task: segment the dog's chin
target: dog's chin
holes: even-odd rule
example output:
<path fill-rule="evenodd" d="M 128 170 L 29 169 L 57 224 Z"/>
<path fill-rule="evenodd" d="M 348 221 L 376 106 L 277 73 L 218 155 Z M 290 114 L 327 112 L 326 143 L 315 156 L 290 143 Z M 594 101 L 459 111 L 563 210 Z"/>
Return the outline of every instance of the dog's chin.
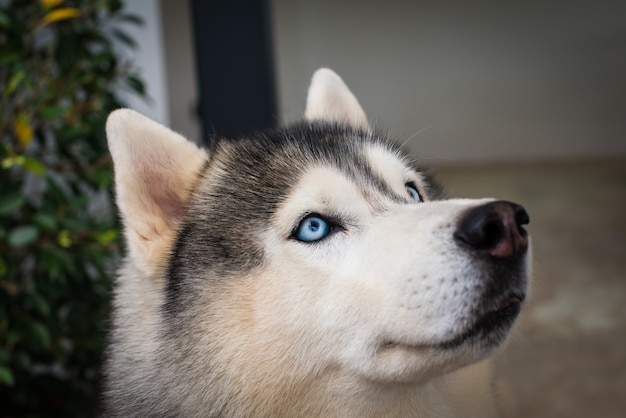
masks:
<path fill-rule="evenodd" d="M 435 346 L 447 350 L 452 350 L 465 345 L 480 345 L 487 349 L 491 348 L 494 349 L 501 345 L 504 341 L 520 312 L 522 304 L 524 300 L 524 295 L 520 293 L 513 293 L 500 300 L 484 313 L 478 317 L 471 327 L 452 338 L 442 342 L 434 344 Z"/>
<path fill-rule="evenodd" d="M 518 292 L 510 294 L 491 304 L 489 308 L 485 309 L 470 326 L 450 338 L 434 341 L 426 341 L 414 344 L 390 340 L 381 343 L 381 350 L 426 350 L 431 349 L 449 351 L 465 347 L 481 348 L 485 351 L 491 351 L 503 343 L 520 312 L 525 296 Z"/>
<path fill-rule="evenodd" d="M 484 359 L 503 344 L 520 311 L 524 298 L 522 294 L 512 294 L 494 304 L 476 319 L 472 326 L 447 339 L 414 343 L 409 343 L 388 339 L 379 343 L 376 357 L 380 362 L 379 366 L 370 371 L 370 378 L 381 381 L 406 382 L 422 382 L 441 374 L 453 371 Z"/>

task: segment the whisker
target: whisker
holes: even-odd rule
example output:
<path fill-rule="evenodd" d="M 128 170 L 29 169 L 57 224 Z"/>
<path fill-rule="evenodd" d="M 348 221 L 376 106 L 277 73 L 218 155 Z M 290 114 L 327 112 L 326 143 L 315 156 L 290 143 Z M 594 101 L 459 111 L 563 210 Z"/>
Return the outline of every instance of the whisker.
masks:
<path fill-rule="evenodd" d="M 408 143 L 416 137 L 422 133 L 432 128 L 432 124 L 431 126 L 427 126 L 419 130 L 407 138 L 400 146 L 402 148 Z"/>

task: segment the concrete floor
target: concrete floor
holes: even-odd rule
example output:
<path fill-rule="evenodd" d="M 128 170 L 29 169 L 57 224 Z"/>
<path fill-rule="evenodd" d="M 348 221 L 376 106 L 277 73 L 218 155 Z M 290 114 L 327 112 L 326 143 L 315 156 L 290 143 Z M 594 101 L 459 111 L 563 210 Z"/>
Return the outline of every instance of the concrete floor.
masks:
<path fill-rule="evenodd" d="M 496 357 L 497 384 L 504 418 L 561 417 L 606 417 L 626 417 L 626 159 L 609 161 L 502 165 L 497 166 L 437 167 L 433 170 L 451 195 L 457 197 L 498 197 L 524 204 L 532 220 L 528 228 L 532 238 L 534 265 L 534 274 L 531 296 L 507 346 Z"/>

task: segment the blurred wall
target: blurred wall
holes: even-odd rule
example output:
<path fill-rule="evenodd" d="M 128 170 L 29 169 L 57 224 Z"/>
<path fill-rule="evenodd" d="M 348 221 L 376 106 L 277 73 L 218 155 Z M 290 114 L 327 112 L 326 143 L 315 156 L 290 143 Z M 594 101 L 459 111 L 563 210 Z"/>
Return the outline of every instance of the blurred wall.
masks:
<path fill-rule="evenodd" d="M 402 141 L 416 135 L 407 143 L 417 155 L 425 159 L 458 160 L 496 160 L 626 155 L 626 1 L 599 0 L 503 2 L 495 1 L 427 1 L 273 0 L 279 108 L 282 121 L 296 121 L 302 114 L 307 86 L 312 72 L 323 65 L 333 68 L 344 78 L 376 125 L 390 131 Z"/>
<path fill-rule="evenodd" d="M 189 1 L 173 0 L 160 0 L 161 12 L 163 19 L 162 29 L 164 41 L 168 99 L 170 126 L 176 131 L 188 138 L 199 142 L 201 139 L 200 122 L 198 118 L 198 90 L 196 74 L 196 65 L 194 53 L 193 30 L 191 25 L 190 8 Z"/>
<path fill-rule="evenodd" d="M 319 67 L 327 66 L 336 70 L 355 93 L 376 126 L 389 131 L 422 159 L 438 162 L 601 157 L 626 155 L 626 2 L 622 0 L 501 2 L 493 0 L 466 1 L 336 0 L 272 0 L 276 71 L 279 105 L 278 119 L 283 123 L 298 120 L 304 109 L 306 90 L 312 73 Z M 195 112 L 197 93 L 188 1 L 161 0 L 161 15 L 167 67 L 162 76 L 167 78 L 167 116 L 173 129 L 193 138 L 198 138 L 199 128 Z M 138 39 L 142 50 L 160 40 L 157 36 Z M 160 103 L 159 94 L 149 89 L 155 103 Z M 128 6 L 151 2 L 134 0 Z M 149 27 L 153 15 L 144 14 Z"/>
<path fill-rule="evenodd" d="M 164 124 L 169 124 L 169 103 L 166 80 L 166 68 L 165 64 L 161 13 L 159 7 L 159 3 L 152 0 L 133 0 L 125 2 L 125 9 L 128 13 L 140 16 L 144 22 L 141 26 L 127 24 L 124 29 L 137 44 L 137 48 L 131 49 L 119 43 L 118 44 L 129 61 L 133 63 L 133 69 L 139 73 L 144 82 L 148 98 L 139 98 L 132 93 L 121 91 L 128 106 Z"/>

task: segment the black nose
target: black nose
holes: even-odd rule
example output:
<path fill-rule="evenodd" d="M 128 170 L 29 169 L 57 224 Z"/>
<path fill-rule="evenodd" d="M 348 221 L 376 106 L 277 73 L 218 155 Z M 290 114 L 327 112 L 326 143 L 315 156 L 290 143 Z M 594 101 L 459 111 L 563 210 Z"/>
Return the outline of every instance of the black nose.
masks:
<path fill-rule="evenodd" d="M 458 223 L 454 238 L 458 241 L 476 250 L 487 253 L 496 258 L 510 258 L 525 253 L 528 247 L 527 231 L 521 226 L 529 223 L 529 217 L 525 209 L 520 205 L 506 201 L 495 201 L 471 209 L 464 213 Z"/>

